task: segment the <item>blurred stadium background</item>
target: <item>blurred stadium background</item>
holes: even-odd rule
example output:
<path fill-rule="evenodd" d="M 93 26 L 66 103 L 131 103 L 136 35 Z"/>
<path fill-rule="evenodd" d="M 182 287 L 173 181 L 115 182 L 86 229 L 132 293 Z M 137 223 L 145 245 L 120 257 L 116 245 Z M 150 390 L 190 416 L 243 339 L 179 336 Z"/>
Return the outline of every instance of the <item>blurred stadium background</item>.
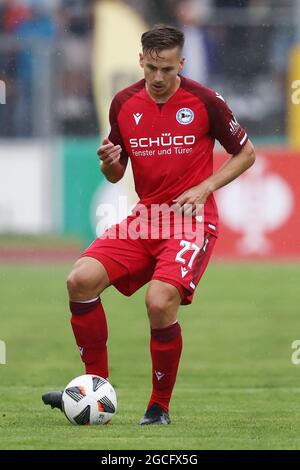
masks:
<path fill-rule="evenodd" d="M 19 422 L 13 407 L 26 397 L 27 414 L 38 413 L 38 420 L 50 419 L 54 430 L 60 418 L 46 415 L 39 402 L 39 396 L 46 386 L 60 386 L 82 371 L 69 330 L 63 280 L 80 251 L 94 239 L 101 224 L 99 203 L 117 201 L 118 196 L 126 195 L 132 203 L 135 199 L 129 170 L 124 182 L 108 185 L 98 170 L 96 149 L 108 130 L 108 106 L 114 93 L 142 76 L 138 63 L 140 35 L 149 26 L 161 22 L 179 25 L 186 34 L 186 75 L 218 90 L 224 96 L 256 146 L 257 162 L 251 170 L 217 194 L 220 212 L 221 233 L 213 260 L 216 264 L 209 270 L 194 304 L 182 319 L 190 347 L 183 362 L 183 378 L 179 379 L 176 410 L 184 413 L 182 396 L 188 397 L 194 439 L 173 442 L 170 433 L 168 443 L 149 434 L 148 448 L 202 448 L 261 448 L 298 447 L 299 425 L 293 419 L 300 415 L 294 401 L 299 399 L 299 369 L 291 364 L 292 343 L 299 335 L 300 188 L 300 0 L 12 0 L 0 0 L 0 290 L 1 299 L 0 338 L 7 344 L 7 365 L 2 367 L 1 412 L 8 406 L 8 420 L 0 417 L 0 427 L 4 426 L 7 438 L 0 444 L 2 448 L 42 448 L 59 446 L 54 431 L 47 444 L 34 427 L 19 430 L 18 438 L 11 437 L 9 424 Z M 129 368 L 121 352 L 132 347 L 127 359 L 136 362 L 135 377 L 137 385 L 148 382 L 148 376 L 137 366 L 147 360 L 148 334 L 146 319 L 142 324 L 143 291 L 132 299 L 122 299 L 116 294 L 107 294 L 115 318 L 111 318 L 113 367 L 112 374 L 120 387 L 128 388 L 120 400 L 130 397 Z M 199 392 L 206 413 L 200 436 L 193 411 Z M 126 319 L 129 343 L 117 332 L 122 318 Z M 122 448 L 145 445 L 135 434 L 134 440 L 117 444 Z M 144 405 L 142 390 L 136 394 L 140 415 Z M 225 158 L 221 148 L 217 147 L 216 166 Z M 12 391 L 20 377 L 25 389 Z M 199 339 L 195 335 L 194 327 L 198 327 L 202 345 L 197 349 Z M 188 361 L 188 354 L 195 359 L 192 367 Z M 112 441 L 105 441 L 104 448 L 110 448 Z M 79 440 L 73 445 L 78 448 L 82 445 Z M 29 401 L 32 392 L 36 403 Z"/>

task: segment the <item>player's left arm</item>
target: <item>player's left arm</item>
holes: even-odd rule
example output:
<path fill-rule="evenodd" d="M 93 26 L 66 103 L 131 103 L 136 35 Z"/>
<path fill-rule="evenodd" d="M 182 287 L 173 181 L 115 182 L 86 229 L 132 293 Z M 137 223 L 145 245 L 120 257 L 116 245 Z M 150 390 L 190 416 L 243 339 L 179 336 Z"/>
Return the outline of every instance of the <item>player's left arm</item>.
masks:
<path fill-rule="evenodd" d="M 254 164 L 256 158 L 255 151 L 254 147 L 250 140 L 248 139 L 246 144 L 238 154 L 233 156 L 228 160 L 212 175 L 205 181 L 211 192 L 213 192 L 226 185 L 238 177 Z"/>
<path fill-rule="evenodd" d="M 245 131 L 237 121 L 231 110 L 222 96 L 210 90 L 207 94 L 205 101 L 210 127 L 210 134 L 213 138 L 218 140 L 231 157 L 222 167 L 209 177 L 198 185 L 191 188 L 178 197 L 175 201 L 181 208 L 185 204 L 189 204 L 189 206 L 183 211 L 187 214 L 196 213 L 195 204 L 204 204 L 211 193 L 226 185 L 238 177 L 250 167 L 255 162 L 255 150 Z"/>
<path fill-rule="evenodd" d="M 238 154 L 233 156 L 220 168 L 212 175 L 198 185 L 191 188 L 186 191 L 174 201 L 177 205 L 182 206 L 188 203 L 189 207 L 185 211 L 186 214 L 191 213 L 193 208 L 193 216 L 196 212 L 195 204 L 204 204 L 210 194 L 231 182 L 238 177 L 251 166 L 252 166 L 255 160 L 255 150 L 249 138 L 247 142 Z"/>

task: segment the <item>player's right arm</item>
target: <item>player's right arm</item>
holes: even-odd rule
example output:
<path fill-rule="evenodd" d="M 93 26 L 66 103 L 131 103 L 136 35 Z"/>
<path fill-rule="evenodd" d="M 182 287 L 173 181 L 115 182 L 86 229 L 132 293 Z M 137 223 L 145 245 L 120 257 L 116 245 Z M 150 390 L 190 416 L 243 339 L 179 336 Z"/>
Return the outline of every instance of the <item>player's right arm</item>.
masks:
<path fill-rule="evenodd" d="M 111 129 L 108 137 L 104 139 L 100 147 L 97 152 L 100 160 L 100 169 L 108 181 L 112 183 L 118 182 L 124 175 L 127 165 L 128 159 L 118 122 L 118 116 L 121 106 L 120 101 L 116 95 L 111 104 L 109 114 L 109 118 Z"/>
<path fill-rule="evenodd" d="M 127 159 L 122 158 L 122 148 L 120 144 L 115 145 L 107 138 L 103 140 L 101 147 L 97 151 L 100 161 L 100 169 L 106 178 L 109 182 L 114 183 L 118 182 L 123 176 L 125 172 L 127 164 Z"/>

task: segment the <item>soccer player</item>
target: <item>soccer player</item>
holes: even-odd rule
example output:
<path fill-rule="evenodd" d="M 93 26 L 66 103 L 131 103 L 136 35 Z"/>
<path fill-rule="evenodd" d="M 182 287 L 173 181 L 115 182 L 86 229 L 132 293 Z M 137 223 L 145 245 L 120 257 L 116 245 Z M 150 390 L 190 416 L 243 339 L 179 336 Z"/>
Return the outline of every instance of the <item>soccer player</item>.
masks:
<path fill-rule="evenodd" d="M 170 237 L 163 239 L 159 237 L 131 236 L 128 229 L 129 222 L 134 222 L 137 213 L 130 215 L 120 224 L 109 229 L 91 244 L 76 263 L 67 281 L 70 300 L 71 324 L 86 372 L 108 378 L 107 339 L 108 335 L 105 311 L 99 296 L 108 287 L 112 285 L 125 295 L 130 295 L 149 281 L 146 297 L 147 311 L 151 328 L 152 392 L 144 417 L 140 421 L 141 425 L 170 424 L 169 405 L 176 378 L 182 347 L 181 329 L 177 319 L 178 306 L 191 304 L 196 287 L 208 264 L 218 233 L 218 218 L 213 193 L 239 176 L 254 163 L 255 155 L 253 146 L 224 100 L 218 93 L 181 75 L 184 64 L 182 53 L 185 35 L 179 30 L 171 26 L 159 25 L 142 34 L 142 51 L 139 59 L 145 78 L 116 94 L 111 104 L 109 116 L 111 130 L 98 151 L 100 159 L 100 169 L 110 183 L 115 183 L 123 177 L 129 157 L 131 159 L 136 191 L 140 199 L 139 205 L 149 210 L 155 204 L 175 207 L 177 213 L 183 213 L 195 222 L 199 222 L 204 232 L 200 245 L 196 232 L 177 238 L 173 223 Z M 231 156 L 219 170 L 213 173 L 213 149 L 216 138 Z M 44 403 L 61 409 L 62 392 L 48 392 L 43 397 Z M 199 216 L 198 209 L 204 206 L 203 216 Z M 149 217 L 150 223 L 158 224 Z"/>

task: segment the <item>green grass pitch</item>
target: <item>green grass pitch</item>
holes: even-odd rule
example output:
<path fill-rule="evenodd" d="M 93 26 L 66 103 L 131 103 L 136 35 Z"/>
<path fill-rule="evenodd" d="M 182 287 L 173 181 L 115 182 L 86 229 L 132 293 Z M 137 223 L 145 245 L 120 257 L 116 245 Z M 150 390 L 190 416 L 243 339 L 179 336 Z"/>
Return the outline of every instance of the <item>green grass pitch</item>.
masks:
<path fill-rule="evenodd" d="M 84 372 L 71 332 L 64 281 L 69 267 L 52 265 L 31 267 L 2 266 L 0 272 L 0 339 L 7 343 L 7 365 L 0 365 L 0 449 L 178 449 L 300 449 L 300 366 L 291 364 L 292 342 L 300 337 L 300 321 L 299 316 L 300 294 L 299 283 L 300 265 L 232 265 L 212 264 L 201 282 L 192 306 L 181 308 L 179 317 L 183 332 L 184 347 L 180 369 L 170 409 L 172 425 L 159 427 L 141 427 L 136 424 L 144 411 L 151 389 L 149 346 L 149 329 L 144 306 L 145 288 L 130 298 L 123 297 L 113 288 L 107 290 L 102 297 L 108 316 L 110 332 L 109 346 L 111 379 L 118 396 L 118 413 L 109 426 L 89 427 L 75 427 L 68 422 L 62 413 L 44 406 L 41 400 L 42 393 L 50 389 L 60 389 L 76 376 Z"/>

